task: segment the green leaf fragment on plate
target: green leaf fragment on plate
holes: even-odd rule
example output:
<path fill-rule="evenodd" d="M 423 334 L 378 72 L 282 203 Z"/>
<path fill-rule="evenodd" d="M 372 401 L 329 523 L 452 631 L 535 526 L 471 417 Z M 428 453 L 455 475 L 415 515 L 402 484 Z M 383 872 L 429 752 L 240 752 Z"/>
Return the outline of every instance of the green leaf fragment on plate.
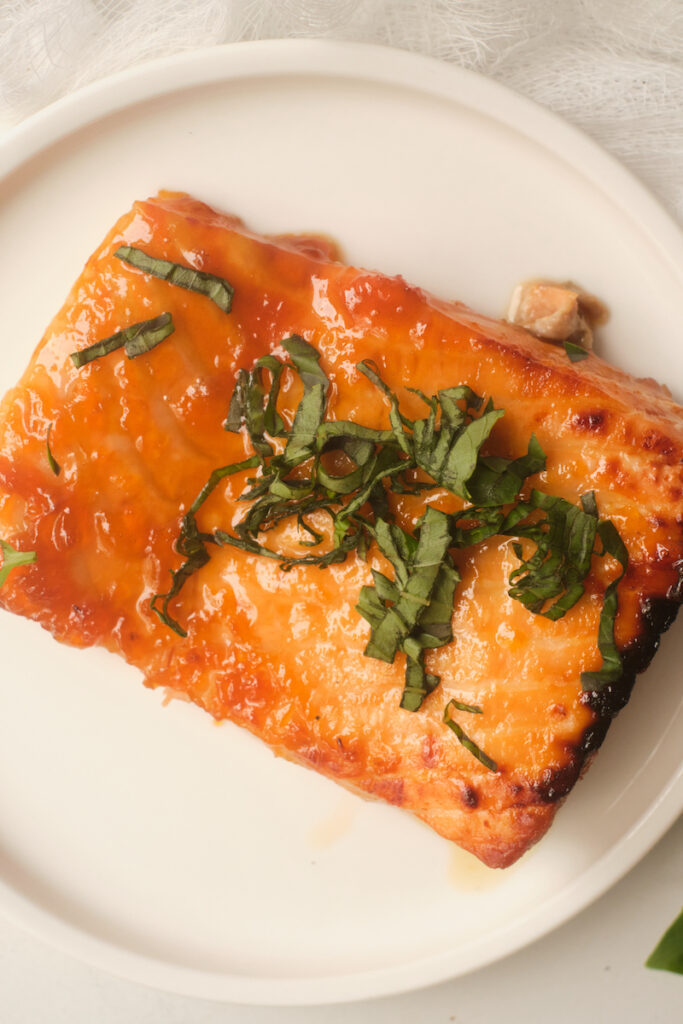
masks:
<path fill-rule="evenodd" d="M 655 948 L 646 961 L 646 966 L 653 969 L 666 970 L 683 975 L 683 910 L 664 934 Z"/>

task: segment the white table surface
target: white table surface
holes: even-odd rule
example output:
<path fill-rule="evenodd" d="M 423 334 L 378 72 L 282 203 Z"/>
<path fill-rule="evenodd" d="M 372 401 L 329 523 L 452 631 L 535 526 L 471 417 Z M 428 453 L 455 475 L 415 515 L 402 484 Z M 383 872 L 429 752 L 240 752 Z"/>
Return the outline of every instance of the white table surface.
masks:
<path fill-rule="evenodd" d="M 278 1008 L 246 1007 L 202 1001 L 155 991 L 109 975 L 73 960 L 0 919 L 0 1021 L 4 1024 L 195 1024 L 413 1024 L 488 1024 L 493 1021 L 564 1024 L 599 1021 L 603 1024 L 674 1024 L 683 1018 L 683 977 L 645 968 L 642 963 L 683 902 L 683 818 L 679 821 L 636 868 L 595 904 L 549 936 L 490 967 L 433 988 L 392 998 L 330 1007 Z"/>

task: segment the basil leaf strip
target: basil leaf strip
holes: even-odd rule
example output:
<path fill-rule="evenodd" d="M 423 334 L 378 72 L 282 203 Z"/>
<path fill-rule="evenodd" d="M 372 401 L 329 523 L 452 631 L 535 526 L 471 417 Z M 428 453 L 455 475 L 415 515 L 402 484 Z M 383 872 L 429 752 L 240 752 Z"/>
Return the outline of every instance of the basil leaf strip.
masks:
<path fill-rule="evenodd" d="M 473 503 L 482 506 L 497 506 L 509 504 L 516 500 L 526 478 L 546 470 L 546 457 L 535 435 L 531 435 L 526 455 L 514 460 L 496 457 L 481 457 L 466 484 Z"/>
<path fill-rule="evenodd" d="M 283 429 L 282 421 L 275 411 L 275 407 L 284 365 L 272 357 L 266 356 L 258 360 L 251 372 L 239 370 L 224 427 L 226 431 L 238 433 L 244 424 L 252 446 L 264 464 L 266 458 L 273 454 L 273 448 L 266 438 L 266 433 L 272 437 L 281 436 Z M 271 376 L 270 391 L 266 393 L 263 378 L 263 370 L 269 371 Z"/>
<path fill-rule="evenodd" d="M 177 596 L 189 577 L 205 565 L 211 559 L 205 544 L 212 537 L 199 532 L 195 516 L 201 506 L 224 477 L 255 467 L 259 463 L 256 456 L 243 461 L 222 467 L 213 471 L 209 479 L 183 518 L 180 534 L 176 542 L 176 548 L 186 559 L 178 570 L 171 570 L 172 586 L 168 592 L 154 594 L 149 605 L 164 624 L 182 637 L 187 637 L 187 632 L 168 612 L 169 603 Z M 161 608 L 156 606 L 161 599 Z"/>
<path fill-rule="evenodd" d="M 364 360 L 356 367 L 388 398 L 390 405 L 389 418 L 393 432 L 393 438 L 399 447 L 406 455 L 411 456 L 411 446 L 403 428 L 412 426 L 411 421 L 404 416 L 400 411 L 397 397 L 385 383 L 380 376 L 376 364 L 370 360 Z"/>
<path fill-rule="evenodd" d="M 461 576 L 449 558 L 445 558 L 442 564 L 432 592 L 429 604 L 420 617 L 417 638 L 423 647 L 434 648 L 444 646 L 452 641 L 452 619 L 455 591 L 458 584 L 461 580 Z"/>
<path fill-rule="evenodd" d="M 282 346 L 289 355 L 300 377 L 304 387 L 304 394 L 297 408 L 283 457 L 284 465 L 293 466 L 314 454 L 318 428 L 322 423 L 324 417 L 329 384 L 327 377 L 319 366 L 320 356 L 316 349 L 298 335 L 294 335 L 282 341 Z"/>
<path fill-rule="evenodd" d="M 450 713 L 451 707 L 461 710 L 471 710 L 471 708 L 451 699 L 444 710 L 443 717 L 444 723 L 454 732 L 460 743 L 490 771 L 494 773 L 498 771 L 497 763 L 479 748 L 467 735 L 459 724 L 452 718 Z M 476 713 L 480 713 L 478 708 Z"/>
<path fill-rule="evenodd" d="M 457 709 L 466 712 L 476 714 L 482 714 L 483 712 L 480 706 L 474 705 L 469 705 L 465 703 L 461 702 L 456 699 L 452 699 L 450 703 Z"/>
<path fill-rule="evenodd" d="M 375 536 L 381 551 L 395 564 L 400 588 L 396 602 L 387 608 L 384 616 L 374 630 L 364 654 L 392 663 L 398 649 L 418 623 L 422 612 L 429 606 L 431 594 L 440 571 L 442 562 L 450 544 L 448 517 L 429 506 L 421 522 L 418 544 L 408 563 L 398 553 L 389 527 L 381 521 L 377 524 Z"/>
<path fill-rule="evenodd" d="M 597 516 L 559 497 L 553 497 L 533 489 L 528 504 L 531 508 L 546 511 L 546 519 L 525 525 L 518 524 L 504 531 L 519 537 L 525 537 L 536 542 L 536 550 L 527 560 L 523 559 L 521 546 L 517 543 L 514 548 L 522 563 L 510 576 L 510 596 L 524 604 L 529 610 L 554 620 L 563 616 L 580 598 L 584 592 L 583 581 L 589 572 L 598 526 Z M 555 602 L 546 608 L 547 602 L 556 598 Z"/>
<path fill-rule="evenodd" d="M 437 482 L 459 496 L 468 499 L 472 498 L 467 485 L 476 468 L 479 450 L 497 421 L 504 415 L 504 411 L 488 408 L 482 416 L 467 423 L 465 412 L 458 407 L 457 401 L 464 399 L 467 405 L 480 405 L 482 400 L 465 386 L 441 391 L 432 400 L 420 395 L 430 406 L 429 418 L 414 423 L 415 453 L 415 463 Z M 440 425 L 435 425 L 438 408 L 442 411 Z"/>
<path fill-rule="evenodd" d="M 563 341 L 563 346 L 566 353 L 571 362 L 576 362 L 581 361 L 587 358 L 589 353 L 586 348 L 567 339 Z"/>
<path fill-rule="evenodd" d="M 142 271 L 179 287 L 205 295 L 210 299 L 225 313 L 230 313 L 235 288 L 223 278 L 177 263 L 153 257 L 138 248 L 127 246 L 120 246 L 114 254 L 120 260 Z"/>
<path fill-rule="evenodd" d="M 504 410 L 492 410 L 473 420 L 463 428 L 450 448 L 445 463 L 434 472 L 430 468 L 430 463 L 422 464 L 418 459 L 418 464 L 433 476 L 435 480 L 456 494 L 468 500 L 472 497 L 467 485 L 476 468 L 479 450 L 498 420 L 505 415 Z"/>
<path fill-rule="evenodd" d="M 251 384 L 252 380 L 251 375 L 244 370 L 239 370 L 237 376 L 235 385 L 229 406 L 227 418 L 224 424 L 224 429 L 229 432 L 235 433 L 239 433 L 246 416 L 246 390 Z"/>
<path fill-rule="evenodd" d="M 49 424 L 46 439 L 46 451 L 49 465 L 54 475 L 59 476 L 61 472 L 61 467 L 54 457 L 50 447 L 50 435 L 53 424 Z"/>
<path fill-rule="evenodd" d="M 424 665 L 424 652 L 420 650 L 416 652 L 414 656 L 409 655 L 407 647 L 406 651 L 407 657 L 406 665 L 405 684 L 400 705 L 405 710 L 413 712 L 418 711 L 424 700 L 440 684 L 440 677 L 426 672 Z"/>
<path fill-rule="evenodd" d="M 439 677 L 425 672 L 424 649 L 440 647 L 452 640 L 451 623 L 454 594 L 460 577 L 447 554 L 450 541 L 449 516 L 428 506 L 419 526 L 418 540 L 397 526 L 380 519 L 375 523 L 374 536 L 381 551 L 394 567 L 395 581 L 374 570 L 372 574 L 375 586 L 362 588 L 357 610 L 371 624 L 371 636 L 364 654 L 392 663 L 398 650 L 406 654 L 405 684 L 400 706 L 409 711 L 418 710 L 426 696 L 434 690 L 440 681 Z"/>
<path fill-rule="evenodd" d="M 645 962 L 647 967 L 660 970 L 666 970 L 683 975 L 683 909 L 677 918 L 664 934 L 654 950 Z"/>
<path fill-rule="evenodd" d="M 171 334 L 174 330 L 171 314 L 166 312 L 155 318 L 136 323 L 79 351 L 71 353 L 71 358 L 74 365 L 79 368 L 122 347 L 130 359 L 149 351 Z"/>
<path fill-rule="evenodd" d="M 603 554 L 609 554 L 619 562 L 623 571 L 606 589 L 600 617 L 598 636 L 598 648 L 604 660 L 600 670 L 581 673 L 581 681 L 584 691 L 599 692 L 607 685 L 617 682 L 621 677 L 623 671 L 622 660 L 614 639 L 614 629 L 618 607 L 618 585 L 628 569 L 628 552 L 613 523 L 609 520 L 599 523 L 598 533 L 603 545 Z"/>
<path fill-rule="evenodd" d="M 0 552 L 2 556 L 2 560 L 0 564 L 0 587 L 4 584 L 12 569 L 25 565 L 31 564 L 37 562 L 37 556 L 35 552 L 21 552 L 12 547 L 12 545 L 5 541 L 0 539 Z"/>

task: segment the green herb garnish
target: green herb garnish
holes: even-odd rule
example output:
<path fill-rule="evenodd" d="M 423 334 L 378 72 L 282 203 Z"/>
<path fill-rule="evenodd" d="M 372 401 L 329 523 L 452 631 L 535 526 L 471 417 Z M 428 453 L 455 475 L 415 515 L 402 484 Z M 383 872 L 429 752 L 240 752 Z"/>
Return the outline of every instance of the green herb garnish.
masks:
<path fill-rule="evenodd" d="M 150 256 L 142 250 L 129 246 L 120 246 L 113 255 L 126 263 L 144 272 L 182 288 L 200 293 L 208 297 L 225 313 L 230 312 L 234 289 L 225 279 L 184 265 Z"/>
<path fill-rule="evenodd" d="M 373 627 L 364 655 L 391 663 L 399 649 L 406 654 L 406 680 L 400 706 L 407 710 L 417 711 L 426 696 L 434 690 L 440 681 L 439 677 L 427 673 L 424 664 L 424 649 L 442 646 L 452 640 L 451 621 L 455 589 L 460 578 L 447 552 L 451 544 L 448 515 L 428 507 L 418 526 L 417 539 L 396 525 L 379 518 L 375 526 L 374 535 L 380 550 L 391 563 L 395 572 L 394 582 L 373 569 L 374 587 L 363 586 L 356 609 Z"/>
<path fill-rule="evenodd" d="M 421 396 L 430 409 L 427 419 L 412 421 L 400 413 L 398 399 L 368 361 L 357 367 L 389 398 L 391 430 L 378 430 L 348 421 L 324 421 L 329 385 L 316 349 L 296 334 L 281 343 L 291 360 L 288 365 L 302 380 L 303 393 L 290 428 L 286 431 L 275 407 L 283 365 L 271 355 L 259 359 L 251 371 L 240 371 L 229 405 L 225 428 L 235 432 L 244 426 L 261 468 L 261 475 L 248 480 L 250 485 L 241 498 L 249 507 L 232 534 L 224 530 L 214 531 L 213 541 L 278 559 L 285 570 L 301 564 L 325 566 L 344 560 L 353 549 L 363 555 L 373 538 L 386 550 L 390 518 L 389 493 L 417 493 L 420 487 L 433 488 L 445 478 L 464 492 L 477 466 L 476 453 L 502 412 L 489 406 L 477 420 L 470 411 L 479 409 L 484 401 L 466 387 L 453 388 L 431 397 Z M 284 520 L 295 516 L 304 536 L 303 547 L 318 547 L 323 537 L 308 524 L 306 515 L 321 510 L 330 516 L 334 530 L 333 545 L 323 552 L 293 557 L 282 556 L 264 544 L 260 536 Z M 529 454 L 520 460 L 501 460 L 489 470 L 495 481 L 488 489 L 492 492 L 501 481 L 520 480 L 521 465 L 538 471 L 545 463 L 535 438 Z M 448 520 L 444 515 L 442 548 L 423 598 L 423 610 L 435 598 L 452 590 L 453 566 L 449 564 L 435 586 L 450 543 Z M 389 622 L 396 622 L 413 596 L 402 594 L 399 610 L 388 615 L 379 635 L 385 637 Z M 419 485 L 409 475 L 430 466 L 433 482 Z M 419 574 L 414 566 L 412 587 L 423 588 L 428 567 L 421 564 Z M 346 472 L 338 473 L 327 461 L 334 452 L 342 454 Z M 413 630 L 418 620 L 411 617 L 391 657 Z M 286 438 L 284 450 L 274 455 L 272 438 Z M 266 388 L 265 375 L 270 375 L 270 391 Z M 432 517 L 425 536 L 432 534 Z M 430 456 L 430 445 L 436 448 L 436 455 Z M 413 661 L 421 663 L 416 651 Z"/>
<path fill-rule="evenodd" d="M 230 312 L 234 289 L 225 279 L 184 265 L 150 256 L 140 249 L 129 246 L 120 246 L 114 254 L 120 260 L 142 271 L 179 287 L 199 293 L 208 297 L 225 313 Z M 151 350 L 174 331 L 171 313 L 163 313 L 155 318 L 134 324 L 82 350 L 71 354 L 71 359 L 77 368 L 123 347 L 129 358 L 134 358 Z"/>
<path fill-rule="evenodd" d="M 683 909 L 677 918 L 662 937 L 654 950 L 646 961 L 646 966 L 653 969 L 666 970 L 683 975 Z"/>
<path fill-rule="evenodd" d="M 49 465 L 53 473 L 57 476 L 59 476 L 61 472 L 61 467 L 54 457 L 50 447 L 50 435 L 52 427 L 51 423 L 48 428 L 46 439 L 46 451 Z"/>
<path fill-rule="evenodd" d="M 545 454 L 532 434 L 526 454 L 514 459 L 481 455 L 481 450 L 503 413 L 463 384 L 428 396 L 411 388 L 427 406 L 427 415 L 413 421 L 401 411 L 399 399 L 368 360 L 357 367 L 383 394 L 389 405 L 389 429 L 377 429 L 350 421 L 325 419 L 329 385 L 315 348 L 296 334 L 282 341 L 289 363 L 270 355 L 259 358 L 252 369 L 239 371 L 224 426 L 230 432 L 246 431 L 255 456 L 215 471 L 184 517 L 176 547 L 186 560 L 172 575 L 171 590 L 153 597 L 152 608 L 166 624 L 184 637 L 185 631 L 168 611 L 189 577 L 210 560 L 209 545 L 230 546 L 277 560 L 285 572 L 299 565 L 327 566 L 344 561 L 353 550 L 363 559 L 373 542 L 393 568 L 393 579 L 373 569 L 373 584 L 361 589 L 357 609 L 371 626 L 365 656 L 391 663 L 400 651 L 407 658 L 401 707 L 416 712 L 441 681 L 425 669 L 425 652 L 451 642 L 453 602 L 460 577 L 451 553 L 496 535 L 512 537 L 520 565 L 511 573 L 509 594 L 533 612 L 558 620 L 581 598 L 594 555 L 612 554 L 626 570 L 627 552 L 612 523 L 600 521 L 594 494 L 583 495 L 580 506 L 533 489 L 528 499 L 520 496 L 527 478 L 545 469 Z M 252 467 L 257 469 L 240 498 L 247 510 L 231 530 L 200 531 L 195 518 L 201 506 L 223 477 Z M 393 523 L 391 496 L 434 490 L 441 486 L 471 503 L 457 513 L 445 514 L 429 505 L 412 533 Z M 613 636 L 619 577 L 606 590 L 598 641 L 604 664 L 599 672 L 582 674 L 584 689 L 596 690 L 619 677 L 623 666 Z M 306 554 L 287 557 L 264 543 L 264 536 L 279 523 L 295 518 Z M 285 367 L 297 374 L 304 388 L 290 428 L 276 410 Z M 452 710 L 481 714 L 481 708 L 450 700 L 443 719 L 462 744 L 492 772 L 497 764 L 474 744 L 451 716 Z M 331 543 L 311 523 L 312 513 L 326 513 L 333 529 Z M 536 545 L 526 558 L 522 541 Z M 597 537 L 603 549 L 594 552 Z"/>
<path fill-rule="evenodd" d="M 151 601 L 151 607 L 164 623 L 183 638 L 188 634 L 173 617 L 168 614 L 168 604 L 180 592 L 187 579 L 211 559 L 205 544 L 216 541 L 211 534 L 200 533 L 195 518 L 197 511 L 223 478 L 256 466 L 259 462 L 255 456 L 241 462 L 222 467 L 213 471 L 209 479 L 183 518 L 181 529 L 176 545 L 178 552 L 187 558 L 177 570 L 171 570 L 172 585 L 167 594 L 155 594 Z M 161 608 L 156 607 L 157 601 L 163 597 Z"/>
<path fill-rule="evenodd" d="M 563 341 L 563 346 L 566 353 L 571 362 L 581 361 L 587 358 L 589 353 L 586 348 L 567 339 Z"/>
<path fill-rule="evenodd" d="M 614 629 L 618 607 L 618 584 L 625 574 L 628 567 L 628 552 L 613 523 L 609 520 L 598 523 L 598 534 L 603 546 L 602 555 L 609 554 L 618 561 L 622 569 L 621 574 L 606 588 L 600 617 L 598 637 L 598 647 L 604 662 L 598 671 L 582 673 L 581 678 L 583 690 L 591 692 L 598 692 L 605 686 L 618 681 L 623 671 L 621 658 L 614 639 Z"/>
<path fill-rule="evenodd" d="M 443 719 L 444 723 L 453 731 L 461 744 L 489 770 L 494 773 L 498 771 L 498 767 L 495 761 L 482 751 L 467 735 L 462 728 L 451 716 L 451 708 L 472 713 L 482 713 L 480 708 L 473 706 L 469 706 L 455 700 L 451 700 L 446 706 L 444 710 Z"/>
<path fill-rule="evenodd" d="M 592 556 L 598 525 L 594 496 L 580 507 L 558 497 L 552 497 L 534 489 L 526 506 L 531 511 L 538 509 L 546 513 L 545 518 L 516 525 L 506 532 L 536 542 L 536 551 L 525 561 L 520 543 L 512 545 L 522 564 L 510 575 L 511 589 L 508 593 L 531 611 L 555 620 L 563 616 L 580 598 L 584 592 L 583 582 L 590 571 Z M 548 601 L 554 602 L 546 608 Z"/>
<path fill-rule="evenodd" d="M 92 361 L 123 347 L 129 358 L 133 358 L 149 351 L 159 344 L 174 331 L 174 327 L 171 314 L 166 312 L 154 318 L 136 323 L 107 338 L 101 340 L 86 348 L 70 354 L 75 367 L 79 368 Z"/>
<path fill-rule="evenodd" d="M 546 465 L 546 457 L 536 437 L 532 435 L 529 442 L 527 454 L 514 460 L 498 457 L 479 457 L 474 471 L 468 482 L 468 487 L 473 503 L 481 507 L 496 508 L 513 503 L 517 500 L 526 478 L 544 470 Z"/>
<path fill-rule="evenodd" d="M 2 560 L 0 564 L 0 587 L 4 584 L 10 572 L 15 568 L 24 565 L 35 563 L 37 559 L 36 552 L 21 552 L 16 550 L 7 542 L 0 539 L 0 552 L 2 556 Z"/>
<path fill-rule="evenodd" d="M 471 507 L 453 515 L 453 540 L 456 547 L 465 547 L 496 535 L 505 535 L 518 538 L 512 547 L 522 564 L 510 574 L 510 596 L 535 613 L 554 620 L 561 618 L 576 604 L 585 591 L 584 582 L 590 571 L 593 556 L 609 554 L 620 563 L 623 572 L 606 588 L 599 624 L 598 647 L 604 661 L 599 671 L 581 673 L 583 691 L 597 692 L 620 678 L 623 671 L 622 661 L 614 639 L 614 629 L 618 607 L 618 585 L 628 566 L 628 553 L 613 523 L 608 520 L 600 520 L 594 493 L 582 495 L 580 508 L 563 499 L 532 490 L 528 501 L 521 500 L 512 509 Z M 536 543 L 536 550 L 525 560 L 521 539 Z M 601 541 L 602 551 L 595 551 L 596 537 Z M 538 519 L 534 515 L 538 509 L 546 515 Z"/>

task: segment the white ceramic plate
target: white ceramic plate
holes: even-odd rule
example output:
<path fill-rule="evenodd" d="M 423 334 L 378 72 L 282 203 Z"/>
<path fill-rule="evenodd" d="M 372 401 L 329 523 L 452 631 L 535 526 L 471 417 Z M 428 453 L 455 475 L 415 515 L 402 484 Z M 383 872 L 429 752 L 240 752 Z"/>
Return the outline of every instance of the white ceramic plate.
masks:
<path fill-rule="evenodd" d="M 613 727 L 587 782 L 577 786 L 545 841 L 508 872 L 491 872 L 394 808 L 362 802 L 311 773 L 276 759 L 252 737 L 178 702 L 162 709 L 161 695 L 144 689 L 135 672 L 102 651 L 75 652 L 57 645 L 35 625 L 2 613 L 0 624 L 4 669 L 0 686 L 0 904 L 17 922 L 95 965 L 159 987 L 207 997 L 258 1003 L 320 1003 L 401 991 L 473 970 L 535 939 L 585 906 L 635 863 L 679 814 L 683 805 L 681 634 L 666 636 L 660 655 Z M 313 42 L 274 41 L 220 48 L 159 62 L 96 85 L 53 106 L 17 129 L 0 148 L 1 390 L 13 383 L 89 253 L 130 201 L 163 187 L 187 190 L 267 231 L 323 230 L 341 239 L 350 260 L 388 271 L 498 315 L 516 281 L 538 274 L 578 279 L 607 301 L 613 313 L 601 350 L 628 370 L 665 379 L 681 393 L 683 350 L 677 340 L 683 294 L 683 245 L 678 230 L 641 187 L 589 141 L 547 113 L 486 80 L 429 60 L 379 48 Z"/>

